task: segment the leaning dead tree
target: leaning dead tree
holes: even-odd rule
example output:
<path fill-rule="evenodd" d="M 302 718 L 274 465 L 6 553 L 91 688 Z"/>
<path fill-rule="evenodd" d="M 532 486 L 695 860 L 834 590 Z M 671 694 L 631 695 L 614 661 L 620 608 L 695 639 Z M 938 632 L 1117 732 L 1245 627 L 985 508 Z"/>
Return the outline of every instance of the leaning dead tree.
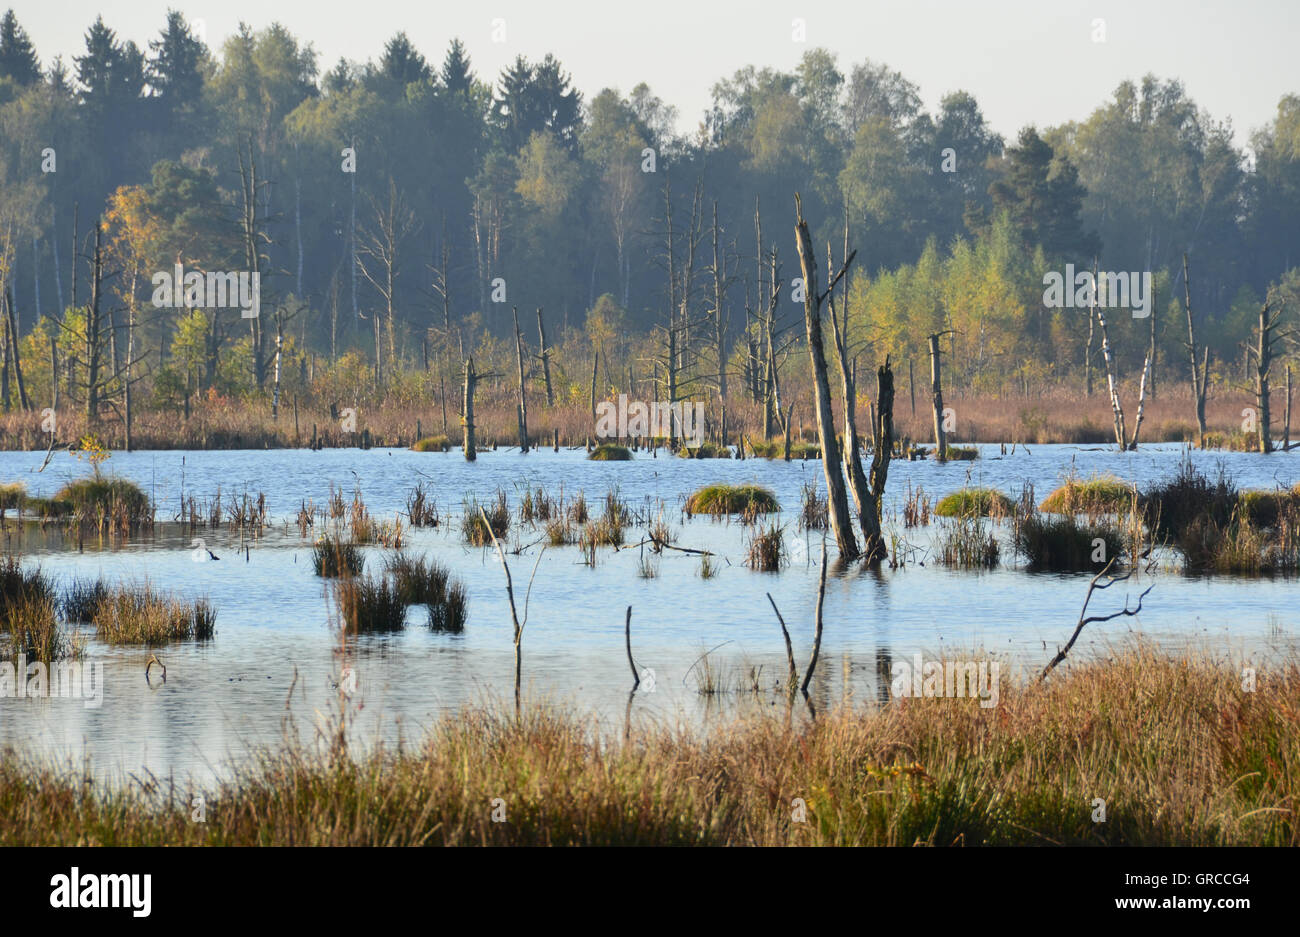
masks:
<path fill-rule="evenodd" d="M 821 324 L 821 305 L 848 268 L 847 261 L 832 280 L 826 292 L 818 292 L 818 273 L 809 230 L 802 214 L 800 197 L 796 193 L 796 244 L 800 262 L 805 294 L 804 309 L 805 324 L 813 375 L 816 421 L 822 456 L 823 471 L 827 487 L 828 515 L 842 561 L 856 560 L 861 554 L 851 523 L 839 444 L 836 436 Z"/>
<path fill-rule="evenodd" d="M 847 312 L 843 326 L 837 314 L 834 299 L 834 285 L 838 278 L 832 275 L 829 262 L 830 250 L 828 245 L 828 275 L 833 283 L 826 295 L 841 378 L 845 421 L 843 457 L 844 469 L 857 511 L 859 524 L 863 537 L 863 558 L 869 565 L 876 565 L 888 558 L 888 554 L 881 528 L 881 507 L 893 445 L 893 416 L 894 388 L 892 370 L 888 357 L 877 373 L 877 406 L 873 409 L 871 430 L 874 448 L 870 477 L 864 472 L 861 461 L 862 448 L 856 427 L 856 380 L 847 338 Z M 844 263 L 846 271 L 855 256 L 856 252 L 849 252 Z"/>
<path fill-rule="evenodd" d="M 1186 345 L 1190 357 L 1192 390 L 1197 426 L 1197 445 L 1203 447 L 1206 430 L 1206 421 L 1205 412 L 1209 357 L 1209 346 L 1203 347 L 1200 361 L 1198 365 L 1197 347 L 1191 303 L 1187 254 L 1183 253 L 1183 264 L 1185 295 L 1185 308 L 1188 331 L 1188 341 Z"/>

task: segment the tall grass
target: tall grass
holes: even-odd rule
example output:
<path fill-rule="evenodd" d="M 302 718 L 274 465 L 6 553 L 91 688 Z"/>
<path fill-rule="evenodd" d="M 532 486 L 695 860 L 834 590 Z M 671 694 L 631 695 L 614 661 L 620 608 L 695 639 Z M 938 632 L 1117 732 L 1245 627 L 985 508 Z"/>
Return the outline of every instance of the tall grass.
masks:
<path fill-rule="evenodd" d="M 327 578 L 334 578 L 360 575 L 364 565 L 364 556 L 356 544 L 345 541 L 340 537 L 326 534 L 313 545 L 312 560 L 315 576 Z"/>
<path fill-rule="evenodd" d="M 494 533 L 497 539 L 503 539 L 508 535 L 510 524 L 510 516 L 505 491 L 498 489 L 492 502 L 482 506 L 482 514 L 478 500 L 472 497 L 466 499 L 463 505 L 462 520 L 462 535 L 465 541 L 475 546 L 484 547 L 491 545 Z M 483 513 L 487 518 L 487 523 L 484 522 Z"/>
<path fill-rule="evenodd" d="M 1108 662 L 1072 665 L 1043 685 L 1006 685 L 995 708 L 982 709 L 974 699 L 918 699 L 866 709 L 839 708 L 811 722 L 746 716 L 704 732 L 650 723 L 635 726 L 628 739 L 569 709 L 488 707 L 463 710 L 436 720 L 421 743 L 359 755 L 317 750 L 290 739 L 200 792 L 209 806 L 205 824 L 190 821 L 190 796 L 176 798 L 166 785 L 86 785 L 86 765 L 37 763 L 7 752 L 0 762 L 0 845 L 87 845 L 239 844 L 360 845 L 1266 845 L 1300 846 L 1293 806 L 1300 795 L 1300 674 L 1294 661 L 1269 670 L 1254 692 L 1244 692 L 1236 667 L 1200 656 L 1170 658 L 1140 647 L 1120 651 Z M 507 822 L 493 822 L 485 805 L 497 796 L 507 798 Z M 1107 800 L 1107 823 L 1092 822 L 1092 802 Z M 807 823 L 791 818 L 795 797 L 806 802 Z"/>
<path fill-rule="evenodd" d="M 215 634 L 215 609 L 204 599 L 186 601 L 174 596 L 155 592 L 147 582 L 140 584 L 122 584 L 110 588 L 94 609 L 93 619 L 97 634 L 107 643 L 155 646 L 178 640 L 210 640 Z"/>

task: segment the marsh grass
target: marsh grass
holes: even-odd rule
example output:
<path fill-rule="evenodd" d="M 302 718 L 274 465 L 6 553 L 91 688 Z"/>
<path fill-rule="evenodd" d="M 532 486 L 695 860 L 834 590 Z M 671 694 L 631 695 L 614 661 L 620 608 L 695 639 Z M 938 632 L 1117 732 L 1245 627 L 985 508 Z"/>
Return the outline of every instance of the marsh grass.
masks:
<path fill-rule="evenodd" d="M 436 502 L 430 492 L 426 490 L 422 481 L 417 483 L 407 497 L 407 516 L 412 528 L 434 528 L 440 525 L 440 517 Z"/>
<path fill-rule="evenodd" d="M 436 631 L 462 632 L 467 616 L 467 594 L 463 584 L 452 578 L 448 568 L 434 560 L 423 557 L 415 558 L 400 553 L 389 558 L 385 565 L 399 600 L 404 606 L 423 605 L 427 609 L 429 626 Z"/>
<path fill-rule="evenodd" d="M 313 545 L 312 559 L 314 575 L 325 578 L 335 578 L 359 575 L 364 567 L 364 556 L 358 546 L 339 537 L 326 534 Z"/>
<path fill-rule="evenodd" d="M 1040 511 L 1059 514 L 1085 514 L 1092 516 L 1107 514 L 1122 514 L 1133 510 L 1134 488 L 1114 476 L 1098 476 L 1084 480 L 1079 480 L 1072 477 L 1045 498 L 1039 507 Z"/>
<path fill-rule="evenodd" d="M 1113 559 L 1119 561 L 1129 555 L 1123 529 L 1114 522 L 1106 519 L 1086 521 L 1073 514 L 1049 515 L 1035 513 L 1017 517 L 1013 532 L 1015 551 L 1026 560 L 1030 571 L 1069 571 L 1100 570 Z"/>
<path fill-rule="evenodd" d="M 412 450 L 418 452 L 447 452 L 452 448 L 452 444 L 448 436 L 440 434 L 434 436 L 422 438 L 414 443 L 411 447 Z"/>
<path fill-rule="evenodd" d="M 801 503 L 799 519 L 799 525 L 802 530 L 826 530 L 829 524 L 829 510 L 827 498 L 820 494 L 818 483 L 814 480 L 802 484 L 800 493 Z"/>
<path fill-rule="evenodd" d="M 700 488 L 688 497 L 685 503 L 685 510 L 688 515 L 705 514 L 717 516 L 773 513 L 780 510 L 775 496 L 769 489 L 754 485 L 715 484 Z"/>
<path fill-rule="evenodd" d="M 988 530 L 980 518 L 972 515 L 962 515 L 944 524 L 939 534 L 937 552 L 940 560 L 944 565 L 961 569 L 992 569 L 998 565 L 1000 554 L 1000 545 L 992 531 Z"/>
<path fill-rule="evenodd" d="M 692 449 L 684 446 L 677 453 L 679 457 L 697 459 L 732 459 L 732 452 L 730 447 L 711 442 L 705 441 L 698 447 Z"/>
<path fill-rule="evenodd" d="M 482 513 L 478 501 L 471 496 L 464 502 L 461 522 L 462 536 L 466 542 L 479 547 L 486 547 L 492 545 L 493 533 L 499 539 L 503 540 L 508 536 L 510 525 L 510 515 L 505 491 L 498 489 L 494 498 L 490 503 L 482 506 Z M 483 513 L 488 517 L 485 524 Z"/>
<path fill-rule="evenodd" d="M 779 572 L 785 551 L 784 542 L 784 529 L 773 523 L 765 528 L 760 526 L 755 530 L 748 548 L 746 562 L 752 570 L 764 572 Z"/>
<path fill-rule="evenodd" d="M 136 483 L 124 478 L 94 475 L 70 481 L 60 488 L 50 500 L 43 505 L 47 510 L 47 516 L 69 515 L 82 525 L 129 534 L 141 528 L 151 528 L 154 523 L 154 509 L 148 497 Z"/>
<path fill-rule="evenodd" d="M 98 636 L 107 643 L 155 646 L 182 640 L 210 640 L 215 634 L 215 609 L 204 599 L 187 601 L 171 595 L 155 592 L 147 582 L 139 584 L 121 584 L 111 587 L 95 607 L 93 620 Z"/>
<path fill-rule="evenodd" d="M 1015 506 L 1009 497 L 997 490 L 986 488 L 963 488 L 942 498 L 935 507 L 934 514 L 943 517 L 954 517 L 971 516 L 1001 519 L 1013 516 Z"/>
<path fill-rule="evenodd" d="M 1236 663 L 1197 655 L 1167 657 L 1139 645 L 1099 662 L 1071 664 L 1042 685 L 1006 684 L 995 708 L 981 708 L 975 699 L 919 698 L 867 709 L 835 708 L 814 721 L 740 716 L 702 732 L 638 722 L 627 740 L 597 718 L 557 707 L 476 707 L 434 721 L 423 740 L 358 756 L 285 740 L 207 788 L 176 797 L 167 785 L 87 784 L 92 766 L 76 761 L 52 764 L 6 753 L 0 760 L 0 845 L 579 845 L 1300 845 L 1292 806 L 1300 795 L 1300 673 L 1294 660 L 1264 670 L 1255 692 L 1244 692 Z M 510 823 L 493 823 L 484 805 L 511 790 Z M 208 806 L 205 824 L 191 822 L 191 798 L 202 794 Z M 807 801 L 808 823 L 792 823 L 790 805 L 797 796 Z M 1091 821 L 1095 797 L 1107 799 L 1108 823 Z"/>
<path fill-rule="evenodd" d="M 630 461 L 634 458 L 631 450 L 623 446 L 615 444 L 602 444 L 594 449 L 588 456 L 589 461 Z"/>
<path fill-rule="evenodd" d="M 64 591 L 60 605 L 64 620 L 70 623 L 84 624 L 93 622 L 99 606 L 109 595 L 111 590 L 102 578 L 72 580 Z"/>
<path fill-rule="evenodd" d="M 349 633 L 369 633 L 398 631 L 405 627 L 406 605 L 398 587 L 391 578 L 383 575 L 373 576 L 362 575 L 338 580 L 333 589 L 344 628 Z"/>

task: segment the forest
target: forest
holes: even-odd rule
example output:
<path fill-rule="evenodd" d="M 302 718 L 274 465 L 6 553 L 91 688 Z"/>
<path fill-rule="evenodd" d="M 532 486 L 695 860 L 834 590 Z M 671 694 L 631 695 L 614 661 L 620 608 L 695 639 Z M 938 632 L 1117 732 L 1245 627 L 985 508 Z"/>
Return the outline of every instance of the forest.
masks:
<path fill-rule="evenodd" d="M 707 400 L 711 437 L 726 437 L 731 423 L 768 440 L 811 414 L 793 195 L 829 270 L 857 250 L 839 290 L 850 367 L 870 370 L 890 355 L 900 376 L 929 371 L 930 336 L 940 335 L 947 392 L 980 400 L 1096 397 L 1104 413 L 1106 375 L 1158 398 L 1208 384 L 1211 399 L 1256 390 L 1261 308 L 1293 318 L 1300 277 L 1300 94 L 1282 97 L 1274 120 L 1238 147 L 1231 124 L 1199 108 L 1176 77 L 1134 76 L 1084 118 L 999 136 L 969 92 L 951 89 L 930 113 L 916 84 L 881 61 L 841 62 L 824 49 L 808 48 L 792 72 L 748 66 L 715 82 L 711 106 L 689 133 L 651 87 L 584 89 L 556 58 L 517 59 L 498 76 L 476 73 L 468 46 L 450 36 L 444 50 L 420 50 L 400 31 L 369 61 L 320 62 L 309 39 L 281 25 L 241 29 L 210 48 L 174 10 L 142 47 L 96 18 L 79 56 L 43 58 L 11 10 L 0 21 L 0 405 L 11 446 L 37 439 L 45 409 L 132 446 L 132 423 L 178 428 L 215 409 L 277 422 L 286 407 L 416 413 L 447 431 L 459 420 L 467 362 L 499 395 L 502 433 L 513 432 L 515 383 L 554 412 L 571 407 L 565 438 L 589 434 L 596 402 L 623 393 L 662 401 Z M 1151 316 L 1111 315 L 1107 348 L 1090 310 L 1048 304 L 1043 283 L 1066 268 L 1151 274 Z M 157 283 L 178 268 L 209 276 L 258 275 L 260 315 L 191 299 L 158 303 Z M 1279 336 L 1275 360 L 1295 351 Z"/>

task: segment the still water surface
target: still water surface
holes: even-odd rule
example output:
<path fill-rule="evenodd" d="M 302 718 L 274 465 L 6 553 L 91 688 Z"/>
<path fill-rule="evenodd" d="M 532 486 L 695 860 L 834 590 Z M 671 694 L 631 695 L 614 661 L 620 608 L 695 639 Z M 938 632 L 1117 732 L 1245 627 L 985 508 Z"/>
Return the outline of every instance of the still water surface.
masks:
<path fill-rule="evenodd" d="M 291 685 L 291 713 L 304 736 L 338 705 L 341 666 L 354 667 L 357 688 L 350 701 L 357 745 L 414 737 L 439 714 L 512 695 L 513 645 L 503 574 L 494 554 L 461 543 L 458 523 L 464 497 L 506 490 L 514 509 L 524 488 L 542 486 L 552 496 L 583 491 L 593 512 L 611 487 L 633 506 L 664 517 L 683 546 L 719 553 L 716 577 L 702 579 L 699 556 L 670 552 L 652 560 L 658 576 L 641 577 L 641 549 L 601 550 L 595 569 L 583 565 L 577 546 L 546 549 L 532 585 L 524 643 L 525 695 L 622 723 L 631 682 L 624 646 L 624 609 L 633 605 L 632 646 L 639 665 L 654 670 L 654 690 L 635 695 L 634 719 L 706 724 L 737 698 L 700 695 L 701 660 L 732 683 L 757 667 L 759 683 L 771 688 L 785 673 L 784 644 L 766 595 L 770 592 L 787 620 L 801 667 L 810 653 L 821 539 L 796 532 L 801 485 L 821 477 L 820 462 L 685 460 L 641 454 L 632 463 L 587 462 L 582 451 L 487 452 L 469 464 L 458 454 L 375 449 L 115 453 L 104 470 L 133 479 L 153 495 L 161 522 L 176 516 L 182 498 L 264 494 L 275 525 L 257 540 L 224 530 L 198 532 L 220 561 L 195 562 L 192 537 L 163 522 L 153 537 L 121 544 L 83 543 L 0 531 L 0 548 L 24 552 L 60 581 L 92 576 L 140 581 L 190 597 L 206 596 L 217 609 L 217 636 L 205 644 L 178 644 L 157 651 L 169 670 L 166 684 L 144 681 L 149 650 L 88 643 L 86 661 L 104 664 L 104 699 L 97 709 L 75 700 L 0 699 L 0 745 L 43 756 L 83 759 L 105 776 L 142 772 L 206 781 L 252 747 L 280 739 Z M 996 655 L 1012 672 L 1039 669 L 1073 629 L 1090 575 L 1027 574 L 1004 545 L 1002 566 L 993 572 L 953 572 L 930 561 L 938 527 L 904 529 L 894 524 L 914 549 L 905 569 L 831 571 L 825 603 L 825 634 L 814 696 L 825 707 L 848 697 L 865 704 L 882 696 L 881 665 L 916 654 Z M 404 633 L 350 639 L 342 661 L 331 596 L 312 571 L 310 544 L 292 521 L 304 501 L 325 505 L 332 485 L 360 491 L 373 518 L 392 520 L 417 482 L 424 482 L 444 516 L 438 529 L 408 531 L 408 552 L 430 554 L 451 567 L 469 590 L 469 620 L 462 635 L 431 633 L 420 609 L 412 609 Z M 1185 576 L 1170 561 L 1129 594 L 1156 583 L 1140 615 L 1088 628 L 1073 653 L 1077 658 L 1106 653 L 1137 635 L 1171 649 L 1190 648 L 1262 666 L 1300 649 L 1300 584 L 1294 580 Z M 989 445 L 973 463 L 893 462 L 885 520 L 896 519 L 909 481 L 936 499 L 969 483 L 999 488 L 1014 497 L 1027 481 L 1043 497 L 1068 474 L 1110 473 L 1143 485 L 1174 472 L 1186 451 L 1179 445 L 1151 445 L 1133 453 L 1079 446 L 1036 446 L 1005 456 Z M 750 530 L 741 525 L 682 516 L 683 498 L 700 485 L 719 481 L 762 484 L 777 492 L 795 562 L 781 574 L 755 573 L 743 565 Z M 1225 469 L 1241 487 L 1289 487 L 1300 478 L 1300 456 L 1192 452 L 1190 457 L 1206 473 Z M 65 454 L 37 475 L 44 453 L 0 452 L 0 481 L 23 480 L 32 495 L 47 495 L 87 468 Z M 520 607 L 544 534 L 518 524 L 512 538 L 524 551 L 509 558 Z M 1096 597 L 1093 613 L 1118 609 L 1122 586 Z M 368 569 L 378 569 L 386 550 L 366 547 Z"/>

